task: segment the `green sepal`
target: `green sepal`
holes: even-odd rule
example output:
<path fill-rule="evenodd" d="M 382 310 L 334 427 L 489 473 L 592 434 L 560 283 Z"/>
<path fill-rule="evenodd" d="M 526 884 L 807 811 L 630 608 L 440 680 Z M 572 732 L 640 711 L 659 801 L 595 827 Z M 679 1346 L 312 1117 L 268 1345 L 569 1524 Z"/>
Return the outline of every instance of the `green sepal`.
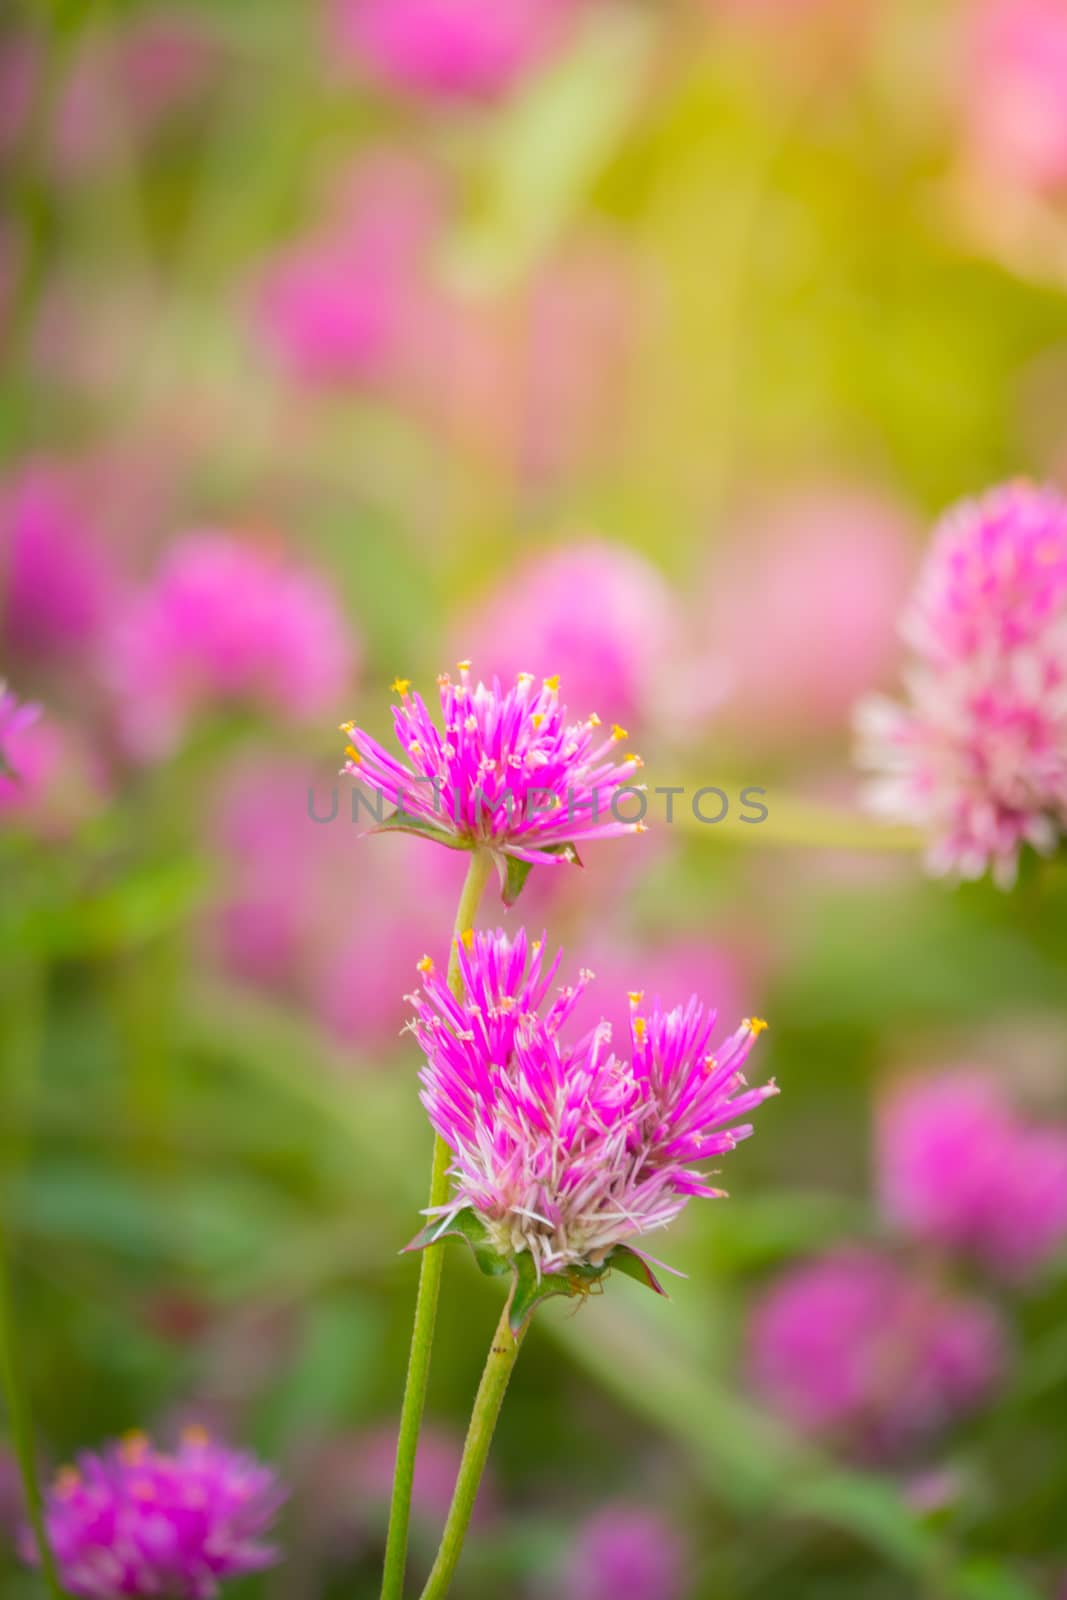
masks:
<path fill-rule="evenodd" d="M 481 1271 L 488 1276 L 502 1276 L 510 1270 L 511 1262 L 496 1251 L 489 1241 L 484 1225 L 472 1207 L 466 1207 L 450 1218 L 434 1218 L 404 1248 L 405 1252 L 417 1251 L 450 1237 L 460 1238 L 468 1244 Z"/>
<path fill-rule="evenodd" d="M 547 1299 L 585 1297 L 593 1294 L 614 1269 L 666 1297 L 665 1292 L 646 1260 L 625 1245 L 616 1245 L 600 1265 L 574 1265 L 565 1272 L 538 1275 L 532 1256 L 525 1250 L 512 1257 L 502 1256 L 490 1242 L 483 1223 L 472 1207 L 466 1207 L 451 1217 L 434 1219 L 424 1227 L 406 1247 L 404 1251 L 417 1251 L 452 1237 L 460 1238 L 468 1244 L 480 1269 L 485 1275 L 495 1277 L 511 1274 L 512 1282 L 508 1300 L 509 1327 L 517 1339 L 538 1305 Z"/>
<path fill-rule="evenodd" d="M 373 835 L 398 832 L 431 839 L 449 848 L 459 851 L 471 851 L 475 845 L 473 840 L 462 838 L 426 819 L 398 810 L 368 831 Z"/>
<path fill-rule="evenodd" d="M 510 908 L 518 899 L 535 864 L 509 854 L 505 854 L 502 860 L 498 857 L 498 865 L 503 903 Z M 568 843 L 547 847 L 545 853 L 560 856 L 579 867 L 583 866 L 575 845 Z"/>

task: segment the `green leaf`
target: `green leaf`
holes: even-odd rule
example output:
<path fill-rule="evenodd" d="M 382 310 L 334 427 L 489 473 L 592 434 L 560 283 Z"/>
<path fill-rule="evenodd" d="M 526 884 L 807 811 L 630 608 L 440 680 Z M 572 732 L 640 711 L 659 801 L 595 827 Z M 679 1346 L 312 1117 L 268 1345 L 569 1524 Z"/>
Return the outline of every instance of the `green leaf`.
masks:
<path fill-rule="evenodd" d="M 606 1269 L 576 1268 L 567 1274 L 538 1274 L 533 1259 L 527 1251 L 516 1257 L 513 1265 L 514 1279 L 508 1303 L 509 1323 L 513 1336 L 517 1338 L 539 1304 L 550 1298 L 561 1296 L 568 1297 L 591 1292 L 591 1283 L 602 1277 Z"/>
<path fill-rule="evenodd" d="M 398 810 L 368 832 L 375 835 L 385 833 L 399 832 L 429 838 L 453 850 L 468 851 L 474 847 L 472 841 L 458 837 L 455 833 L 440 827 L 428 819 Z"/>

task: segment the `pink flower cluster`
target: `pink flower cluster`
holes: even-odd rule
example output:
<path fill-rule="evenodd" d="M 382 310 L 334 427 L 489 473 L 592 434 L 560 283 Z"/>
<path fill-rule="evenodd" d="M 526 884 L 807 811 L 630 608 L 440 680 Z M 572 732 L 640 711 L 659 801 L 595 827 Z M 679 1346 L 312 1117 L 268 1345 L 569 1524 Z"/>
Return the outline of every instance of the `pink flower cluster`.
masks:
<path fill-rule="evenodd" d="M 1024 1120 L 994 1076 L 968 1069 L 907 1082 L 892 1093 L 883 1107 L 879 1130 L 880 1185 L 883 1210 L 891 1221 L 914 1238 L 969 1255 L 994 1272 L 1012 1278 L 1022 1277 L 1040 1267 L 1067 1242 L 1067 1127 L 1049 1127 Z"/>
<path fill-rule="evenodd" d="M 982 1301 L 956 1296 L 873 1251 L 851 1247 L 791 1269 L 776 1281 L 756 1308 L 749 1331 L 751 1371 L 754 1383 L 778 1413 L 803 1432 L 829 1437 L 864 1457 L 894 1456 L 929 1437 L 985 1400 L 1004 1369 L 1006 1340 L 997 1313 Z"/>
<path fill-rule="evenodd" d="M 403 812 L 412 831 L 425 831 L 456 848 L 484 848 L 496 856 L 552 865 L 574 857 L 573 841 L 642 832 L 643 823 L 622 821 L 623 807 L 615 807 L 643 763 L 632 753 L 616 759 L 617 746 L 629 736 L 617 724 L 606 738 L 597 737 L 600 720 L 595 714 L 582 723 L 568 723 L 555 676 L 538 682 L 530 673 L 520 673 L 511 689 L 471 681 L 469 662 L 460 663 L 458 683 L 446 674 L 438 678 L 443 729 L 438 726 L 418 692 L 411 693 L 409 680 L 400 679 L 393 685 L 402 702 L 393 712 L 395 734 L 408 763 L 401 762 L 354 722 L 342 725 L 350 740 L 343 770 L 370 791 L 372 808 L 386 801 Z"/>
<path fill-rule="evenodd" d="M 129 606 L 114 642 L 112 668 L 115 687 L 122 700 L 122 727 L 128 747 L 138 756 L 152 758 L 172 751 L 195 713 L 220 704 L 249 705 L 294 723 L 329 711 L 343 691 L 354 663 L 349 635 L 330 588 L 317 577 L 292 564 L 281 550 L 240 540 L 221 532 L 208 531 L 185 536 L 171 545 L 151 586 Z"/>
<path fill-rule="evenodd" d="M 215 1600 L 223 1581 L 270 1567 L 279 1557 L 264 1537 L 285 1496 L 273 1471 L 212 1441 L 202 1429 L 189 1428 L 172 1454 L 159 1451 L 142 1434 L 132 1434 L 98 1454 L 86 1453 L 60 1473 L 47 1496 L 45 1524 L 65 1591 L 87 1600 L 116 1600 L 119 1595 L 137 1600 Z M 37 1562 L 36 1545 L 28 1529 L 20 1540 L 25 1559 Z"/>
<path fill-rule="evenodd" d="M 442 1212 L 446 1217 L 472 1206 L 498 1253 L 509 1258 L 528 1251 L 539 1274 L 563 1273 L 575 1265 L 601 1266 L 615 1246 L 670 1224 L 693 1195 L 715 1198 L 722 1195 L 695 1166 L 731 1150 L 753 1130 L 738 1120 L 777 1091 L 773 1084 L 749 1090 L 741 1068 L 763 1023 L 747 1019 L 713 1054 L 709 1046 L 716 1019 L 695 997 L 671 1010 L 632 994 L 628 1060 L 613 1053 L 609 1026 L 602 1021 L 571 1046 L 560 1035 L 593 975 L 548 996 L 561 957 L 546 963 L 543 945 L 501 933 L 474 933 L 459 943 L 459 961 L 467 998 L 461 1003 L 431 969 L 414 1001 L 414 1033 L 426 1057 L 421 1098 L 436 1131 L 454 1153 L 455 1194 Z"/>
<path fill-rule="evenodd" d="M 859 760 L 879 777 L 870 790 L 871 807 L 895 820 L 919 825 L 927 837 L 929 871 L 975 879 L 989 869 L 1001 887 L 1014 882 L 1023 845 L 1051 854 L 1067 826 L 1067 500 L 1054 491 L 1019 483 L 998 489 L 949 513 L 937 531 L 903 628 L 917 656 L 907 680 L 907 703 L 872 697 L 858 709 Z"/>
<path fill-rule="evenodd" d="M 576 0 L 494 0 L 490 6 L 483 0 L 332 0 L 333 37 L 337 48 L 386 85 L 433 99 L 483 102 L 499 99 L 548 56 L 561 39 Z"/>

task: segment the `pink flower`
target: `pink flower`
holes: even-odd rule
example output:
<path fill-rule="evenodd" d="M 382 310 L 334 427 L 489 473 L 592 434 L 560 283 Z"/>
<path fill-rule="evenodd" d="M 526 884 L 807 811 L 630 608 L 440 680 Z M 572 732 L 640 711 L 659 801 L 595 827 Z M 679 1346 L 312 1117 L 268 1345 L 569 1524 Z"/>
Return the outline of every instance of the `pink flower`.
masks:
<path fill-rule="evenodd" d="M 620 1504 L 606 1505 L 587 1520 L 580 1529 L 565 1566 L 559 1591 L 564 1600 L 679 1600 L 686 1588 L 685 1549 L 677 1532 L 661 1515 L 643 1506 Z"/>
<path fill-rule="evenodd" d="M 1067 183 L 1067 9 L 1062 0 L 975 0 L 966 13 L 964 104 L 967 128 L 974 155 L 990 174 L 1008 184 L 1021 183 L 1032 189 L 1055 190 Z"/>
<path fill-rule="evenodd" d="M 461 1004 L 431 969 L 414 1001 L 414 1034 L 426 1057 L 420 1096 L 435 1130 L 453 1151 L 455 1193 L 441 1212 L 447 1218 L 470 1206 L 477 1213 L 496 1252 L 509 1259 L 528 1251 L 539 1274 L 565 1273 L 574 1266 L 601 1266 L 616 1246 L 669 1224 L 694 1194 L 714 1199 L 721 1195 L 694 1166 L 731 1150 L 754 1130 L 736 1120 L 776 1092 L 774 1085 L 748 1090 L 741 1068 L 763 1023 L 747 1019 L 713 1055 L 709 1048 L 716 1017 L 694 998 L 669 1012 L 633 994 L 628 1061 L 614 1055 L 607 1023 L 599 1023 L 574 1046 L 564 1044 L 560 1031 L 576 1008 L 591 974 L 549 996 L 560 957 L 546 964 L 543 946 L 499 933 L 475 933 L 458 950 L 467 999 Z"/>
<path fill-rule="evenodd" d="M 312 233 L 281 249 L 263 271 L 256 299 L 256 321 L 263 340 L 291 374 L 312 385 L 379 383 L 401 376 L 419 332 L 426 255 L 439 218 L 438 197 L 430 174 L 419 164 L 397 154 L 379 153 L 366 160 L 338 187 L 331 216 Z"/>
<path fill-rule="evenodd" d="M 401 762 L 353 722 L 342 725 L 350 740 L 344 770 L 372 793 L 371 810 L 389 802 L 408 820 L 402 825 L 460 849 L 484 848 L 493 854 L 501 868 L 505 857 L 552 865 L 575 858 L 574 841 L 641 832 L 644 823 L 621 820 L 642 798 L 629 792 L 642 761 L 631 753 L 617 760 L 616 747 L 629 736 L 618 724 L 606 738 L 598 737 L 599 717 L 569 725 L 559 699 L 557 677 L 537 682 L 529 672 L 520 673 L 512 689 L 472 683 L 468 663 L 460 663 L 458 684 L 446 674 L 438 678 L 443 729 L 438 727 L 422 699 L 404 679 L 393 684 L 402 701 L 393 711 L 395 735 L 409 763 Z"/>
<path fill-rule="evenodd" d="M 8 784 L 19 779 L 22 760 L 21 752 L 27 732 L 33 727 L 40 717 L 40 707 L 34 704 L 20 702 L 0 679 L 0 783 Z"/>
<path fill-rule="evenodd" d="M 889 1220 L 916 1238 L 975 1256 L 993 1271 L 1015 1278 L 1036 1270 L 1061 1248 L 1067 1236 L 1067 1127 L 1052 1128 L 1028 1122 L 1017 1113 L 1001 1085 L 991 1075 L 965 1070 L 912 1080 L 892 1092 L 882 1111 L 879 1129 L 879 1160 L 882 1203 Z"/>
<path fill-rule="evenodd" d="M 172 751 L 195 715 L 218 706 L 250 705 L 261 713 L 293 722 L 312 720 L 332 707 L 348 682 L 354 662 L 351 633 L 328 586 L 317 577 L 290 562 L 281 551 L 241 541 L 224 532 L 189 533 L 170 547 L 152 585 L 132 604 L 115 641 L 111 674 L 121 701 L 122 728 L 129 747 L 139 757 L 151 759 Z"/>
<path fill-rule="evenodd" d="M 387 86 L 442 100 L 492 101 L 506 94 L 558 46 L 576 0 L 496 0 L 489 6 L 482 0 L 332 0 L 331 15 L 334 46 Z"/>
<path fill-rule="evenodd" d="M 47 141 L 47 156 L 54 174 L 74 180 L 118 155 L 130 130 L 146 137 L 191 103 L 208 87 L 224 57 L 220 42 L 209 30 L 205 15 L 194 16 L 189 10 L 147 10 L 112 35 L 96 32 L 79 47 L 64 78 Z M 14 150 L 27 136 L 30 114 L 45 66 L 46 44 L 39 34 L 26 30 L 9 35 L 0 49 L 0 155 Z"/>
<path fill-rule="evenodd" d="M 896 654 L 896 622 L 912 566 L 908 522 L 895 505 L 863 490 L 828 486 L 790 495 L 764 509 L 738 531 L 731 548 L 711 567 L 707 599 L 699 621 L 709 643 L 704 653 L 703 675 L 723 702 L 721 721 L 740 732 L 745 743 L 804 739 L 845 729 L 853 700 L 886 677 Z"/>
<path fill-rule="evenodd" d="M 0 487 L 0 538 L 4 553 L 2 631 L 7 647 L 19 656 L 42 662 L 81 653 L 95 644 L 113 596 L 114 578 L 91 505 L 86 504 L 88 485 L 83 473 L 42 458 L 19 467 Z"/>
<path fill-rule="evenodd" d="M 663 576 L 639 555 L 605 542 L 588 540 L 528 560 L 506 576 L 470 625 L 478 658 L 505 680 L 525 667 L 537 675 L 559 670 L 572 702 L 589 711 L 609 705 L 619 717 L 637 721 L 651 711 L 660 665 L 673 647 L 678 631 L 677 609 Z"/>
<path fill-rule="evenodd" d="M 953 1296 L 887 1258 L 859 1248 L 849 1248 L 786 1271 L 756 1305 L 749 1329 L 753 1382 L 769 1405 L 801 1432 L 834 1438 L 862 1457 L 890 1458 L 937 1434 L 956 1418 L 982 1405 L 1002 1375 L 1006 1360 L 1005 1338 L 996 1311 L 983 1301 Z"/>
<path fill-rule="evenodd" d="M 46 1499 L 46 1525 L 65 1590 L 86 1600 L 151 1600 L 165 1594 L 169 1600 L 215 1600 L 223 1581 L 269 1567 L 278 1560 L 278 1552 L 262 1539 L 285 1496 L 274 1473 L 248 1456 L 236 1454 L 213 1442 L 201 1429 L 190 1428 L 173 1454 L 161 1453 L 141 1434 L 131 1434 L 99 1455 L 87 1454 L 60 1473 Z M 25 1530 L 19 1546 L 25 1559 L 37 1563 L 33 1536 Z"/>
<path fill-rule="evenodd" d="M 903 705 L 876 697 L 860 704 L 857 716 L 859 762 L 878 776 L 869 793 L 871 808 L 896 821 L 915 824 L 926 833 L 928 870 L 973 879 L 989 869 L 1000 886 L 1012 885 L 1024 844 L 1046 854 L 1054 850 L 1067 820 L 1067 505 L 1053 492 L 1016 484 L 952 512 L 938 530 L 903 625 L 918 657 L 907 679 L 908 701 Z"/>

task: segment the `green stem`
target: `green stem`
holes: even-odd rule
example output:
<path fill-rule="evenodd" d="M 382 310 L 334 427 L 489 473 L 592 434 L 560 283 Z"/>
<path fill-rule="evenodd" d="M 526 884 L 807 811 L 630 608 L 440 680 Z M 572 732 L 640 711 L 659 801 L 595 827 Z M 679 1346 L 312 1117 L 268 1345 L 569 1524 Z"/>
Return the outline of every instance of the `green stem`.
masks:
<path fill-rule="evenodd" d="M 407 1375 L 401 1415 L 380 1600 L 402 1600 L 416 1454 L 428 1382 L 429 1366 L 444 1258 L 443 1249 L 433 1247 L 422 1252 Z M 477 848 L 472 854 L 456 915 L 448 962 L 448 985 L 458 1000 L 464 997 L 458 958 L 458 940 L 471 927 L 492 868 L 492 856 Z M 447 1200 L 450 1153 L 445 1142 L 435 1135 L 428 1207 L 440 1206 Z"/>
<path fill-rule="evenodd" d="M 475 1400 L 449 1514 L 432 1570 L 422 1593 L 421 1600 L 441 1600 L 447 1593 L 460 1556 L 473 1511 L 477 1493 L 506 1390 L 522 1342 L 524 1330 L 514 1337 L 509 1326 L 509 1307 L 506 1303 L 495 1332 Z"/>
<path fill-rule="evenodd" d="M 3 1220 L 0 1215 L 0 1374 L 8 1412 L 10 1429 L 21 1478 L 27 1513 L 35 1538 L 45 1585 L 53 1600 L 64 1600 L 45 1526 L 36 1466 L 32 1421 L 19 1361 L 8 1278 Z"/>

